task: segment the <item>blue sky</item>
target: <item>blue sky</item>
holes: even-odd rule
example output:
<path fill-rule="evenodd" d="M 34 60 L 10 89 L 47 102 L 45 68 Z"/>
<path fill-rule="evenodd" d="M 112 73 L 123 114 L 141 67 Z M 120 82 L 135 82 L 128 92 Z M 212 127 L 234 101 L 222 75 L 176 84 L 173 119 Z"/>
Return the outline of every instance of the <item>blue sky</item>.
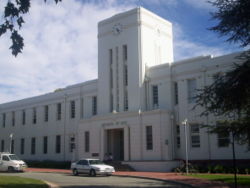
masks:
<path fill-rule="evenodd" d="M 25 45 L 23 53 L 14 58 L 9 50 L 10 42 L 7 36 L 0 37 L 0 104 L 11 101 L 52 92 L 56 89 L 97 78 L 97 23 L 103 19 L 107 18 L 117 13 L 141 6 L 168 20 L 173 23 L 174 43 L 174 53 L 175 61 L 202 55 L 212 54 L 216 56 L 230 53 L 241 50 L 238 46 L 224 42 L 226 38 L 219 38 L 217 34 L 207 29 L 216 23 L 211 20 L 210 12 L 216 10 L 204 0 L 64 0 L 56 6 L 52 0 L 45 4 L 41 1 L 32 1 L 30 12 L 25 18 L 26 22 L 21 32 L 25 41 Z M 0 0 L 0 7 L 1 13 L 7 0 Z"/>

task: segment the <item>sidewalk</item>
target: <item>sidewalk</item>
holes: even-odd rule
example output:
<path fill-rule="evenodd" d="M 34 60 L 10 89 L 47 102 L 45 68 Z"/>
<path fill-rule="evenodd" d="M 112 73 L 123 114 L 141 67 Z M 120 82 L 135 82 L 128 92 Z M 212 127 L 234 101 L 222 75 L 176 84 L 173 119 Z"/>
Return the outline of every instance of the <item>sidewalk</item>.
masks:
<path fill-rule="evenodd" d="M 119 176 L 138 177 L 149 178 L 154 179 L 170 181 L 182 183 L 190 185 L 195 187 L 204 188 L 229 188 L 231 187 L 225 184 L 226 183 L 205 180 L 203 179 L 195 178 L 182 175 L 179 173 L 171 173 L 151 172 L 125 172 L 119 171 L 114 173 L 115 176 Z M 71 170 L 53 169 L 32 168 L 31 168 L 27 168 L 26 171 L 31 172 L 41 172 L 60 173 L 71 173 Z"/>

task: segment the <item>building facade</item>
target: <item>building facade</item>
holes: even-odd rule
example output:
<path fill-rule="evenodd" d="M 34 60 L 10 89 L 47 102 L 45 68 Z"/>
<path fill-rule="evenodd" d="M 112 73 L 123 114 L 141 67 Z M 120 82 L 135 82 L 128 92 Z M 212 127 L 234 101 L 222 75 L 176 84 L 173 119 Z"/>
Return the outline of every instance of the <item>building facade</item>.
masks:
<path fill-rule="evenodd" d="M 218 118 L 211 115 L 204 117 L 198 116 L 202 111 L 201 107 L 193 108 L 195 104 L 194 97 L 198 89 L 212 83 L 215 75 L 231 69 L 237 54 L 231 54 L 218 57 L 202 56 L 175 62 L 173 60 L 173 43 L 172 24 L 143 8 L 136 8 L 101 21 L 98 25 L 98 79 L 74 85 L 43 95 L 0 105 L 0 151 L 11 151 L 24 159 L 31 160 L 50 160 L 67 161 L 87 157 L 104 158 L 105 154 L 112 153 L 114 160 L 126 161 L 129 163 L 153 161 L 158 162 L 185 159 L 185 133 L 182 124 L 184 119 L 188 119 L 188 127 L 187 131 L 188 139 L 187 143 L 189 159 L 194 160 L 214 160 L 231 159 L 230 135 L 222 135 L 208 134 L 206 128 L 201 128 L 202 124 L 215 124 Z M 238 159 L 249 159 L 250 155 L 245 146 L 237 145 L 236 150 Z"/>

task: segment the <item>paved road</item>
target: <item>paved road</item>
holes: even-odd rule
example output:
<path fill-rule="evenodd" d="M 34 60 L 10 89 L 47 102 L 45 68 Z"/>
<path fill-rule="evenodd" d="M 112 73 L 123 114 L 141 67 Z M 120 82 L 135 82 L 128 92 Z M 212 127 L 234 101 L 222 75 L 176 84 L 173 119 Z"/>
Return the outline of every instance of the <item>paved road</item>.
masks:
<path fill-rule="evenodd" d="M 38 179 L 50 182 L 64 188 L 136 188 L 140 187 L 141 188 L 145 187 L 145 188 L 149 187 L 160 188 L 166 187 L 171 188 L 176 188 L 187 187 L 182 185 L 167 182 L 147 179 L 138 178 L 122 177 L 113 176 L 109 177 L 103 176 L 91 177 L 82 175 L 80 176 L 73 176 L 70 174 L 48 173 L 37 173 L 27 172 L 25 173 L 0 173 L 0 176 L 3 175 L 19 176 L 23 177 L 27 177 L 35 179 Z"/>

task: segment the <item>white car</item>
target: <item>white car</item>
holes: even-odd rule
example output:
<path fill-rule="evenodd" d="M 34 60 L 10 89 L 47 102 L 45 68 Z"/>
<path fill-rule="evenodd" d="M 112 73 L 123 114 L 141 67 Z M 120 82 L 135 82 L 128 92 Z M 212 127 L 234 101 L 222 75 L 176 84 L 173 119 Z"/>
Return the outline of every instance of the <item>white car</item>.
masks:
<path fill-rule="evenodd" d="M 10 172 L 17 171 L 23 171 L 27 168 L 27 164 L 23 161 L 18 158 L 15 154 L 5 153 L 0 153 L 0 171 L 6 171 Z"/>
<path fill-rule="evenodd" d="M 82 159 L 80 160 L 71 164 L 71 168 L 73 175 L 77 176 L 77 175 L 82 173 L 83 174 L 88 174 L 91 176 L 101 175 L 105 175 L 109 176 L 113 174 L 112 173 L 116 172 L 115 171 L 114 167 L 104 164 L 103 162 L 97 159 Z"/>

